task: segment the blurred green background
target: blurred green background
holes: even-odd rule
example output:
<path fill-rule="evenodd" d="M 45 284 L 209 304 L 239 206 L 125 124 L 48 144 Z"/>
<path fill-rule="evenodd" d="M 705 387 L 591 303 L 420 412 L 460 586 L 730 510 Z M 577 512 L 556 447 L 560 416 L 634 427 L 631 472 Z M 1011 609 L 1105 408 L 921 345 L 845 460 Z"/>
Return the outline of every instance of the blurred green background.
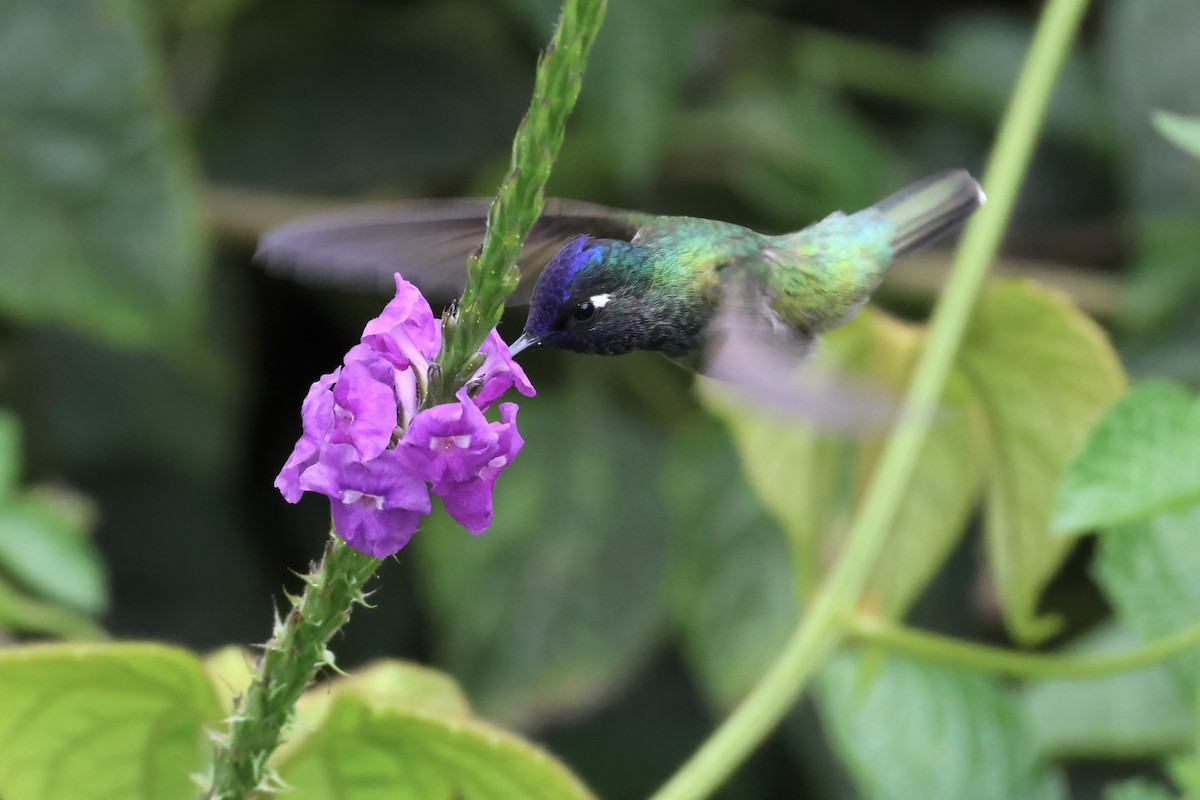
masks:
<path fill-rule="evenodd" d="M 92 618 L 114 637 L 165 640 L 200 649 L 265 640 L 281 588 L 322 549 L 328 509 L 318 498 L 287 506 L 270 485 L 299 431 L 299 403 L 311 381 L 334 366 L 384 298 L 289 283 L 252 265 L 253 239 L 265 227 L 344 200 L 491 194 L 506 165 L 511 136 L 529 99 L 535 58 L 558 10 L 554 0 L 109 0 L 8 0 L 0 6 L 0 403 L 11 412 L 0 428 L 0 624 L 6 640 L 93 635 Z M 344 668 L 389 655 L 435 665 L 459 678 L 476 708 L 541 740 L 605 798 L 641 797 L 665 778 L 763 669 L 798 614 L 787 544 L 746 485 L 725 431 L 698 406 L 687 374 L 658 357 L 592 358 L 536 351 L 523 360 L 540 394 L 521 406 L 526 449 L 498 486 L 496 524 L 478 541 L 439 517 L 381 572 L 376 609 L 358 614 L 335 647 Z M 923 173 L 957 165 L 980 172 L 1041 4 L 1037 2 L 611 0 L 550 193 L 646 211 L 716 217 L 776 232 L 870 203 Z M 1068 62 L 997 271 L 1032 275 L 1064 289 L 1111 328 L 1130 372 L 1200 382 L 1199 167 L 1152 130 L 1154 109 L 1200 114 L 1200 6 L 1193 0 L 1100 0 Z M 856 797 L 855 790 L 829 749 L 815 711 L 805 703 L 727 788 L 726 797 Z M 915 624 L 971 638 L 1005 641 L 976 537 L 967 537 L 909 617 Z M 1108 613 L 1088 574 L 1085 544 L 1052 585 L 1043 606 L 1070 622 L 1055 644 L 1072 638 Z M 901 266 L 879 293 L 880 304 L 907 318 L 924 316 L 949 263 L 938 251 Z M 1104 779 L 1141 772 L 1150 753 L 1097 753 L 1067 762 L 1073 797 L 1099 797 Z M 511 340 L 524 318 L 518 310 L 501 330 Z"/>

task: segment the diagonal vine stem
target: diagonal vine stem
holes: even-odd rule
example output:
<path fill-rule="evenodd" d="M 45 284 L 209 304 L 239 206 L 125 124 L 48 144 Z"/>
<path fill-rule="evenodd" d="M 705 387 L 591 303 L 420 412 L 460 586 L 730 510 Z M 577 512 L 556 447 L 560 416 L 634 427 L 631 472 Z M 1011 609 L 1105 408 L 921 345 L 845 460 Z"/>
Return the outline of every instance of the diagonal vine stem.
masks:
<path fill-rule="evenodd" d="M 982 180 L 991 200 L 969 223 L 956 254 L 955 265 L 933 315 L 928 336 L 896 424 L 883 449 L 867 493 L 851 526 L 845 549 L 773 665 L 745 699 L 652 799 L 656 800 L 692 800 L 710 795 L 776 726 L 800 698 L 808 683 L 845 636 L 841 621 L 855 605 L 872 570 L 902 500 L 932 422 L 925 410 L 937 405 L 989 264 L 996 253 L 1029 163 L 1057 77 L 1089 0 L 1049 0 L 1044 9 Z"/>

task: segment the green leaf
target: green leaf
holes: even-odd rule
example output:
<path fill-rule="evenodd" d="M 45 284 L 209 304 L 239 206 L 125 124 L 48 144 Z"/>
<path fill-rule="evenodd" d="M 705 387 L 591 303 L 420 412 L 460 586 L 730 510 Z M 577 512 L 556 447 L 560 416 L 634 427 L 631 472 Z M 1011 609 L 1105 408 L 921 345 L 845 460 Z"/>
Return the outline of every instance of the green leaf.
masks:
<path fill-rule="evenodd" d="M 1200 505 L 1187 511 L 1120 526 L 1101 535 L 1094 566 L 1096 579 L 1123 622 L 1143 638 L 1150 639 L 1170 634 L 1195 623 L 1200 617 L 1200 556 Z M 1166 666 L 1182 695 L 1192 707 L 1200 674 L 1200 651 L 1194 649 L 1168 659 Z"/>
<path fill-rule="evenodd" d="M 205 656 L 203 664 L 226 715 L 231 714 L 234 708 L 236 697 L 244 691 L 252 679 L 254 666 L 257 656 L 242 647 L 230 645 L 219 649 Z"/>
<path fill-rule="evenodd" d="M 989 558 L 1009 631 L 1021 642 L 1038 641 L 1054 631 L 1058 621 L 1036 615 L 1037 600 L 1074 543 L 1051 533 L 1057 489 L 1069 459 L 1079 449 L 1092 425 L 1125 387 L 1125 375 L 1104 331 L 1070 303 L 1066 296 L 1030 281 L 1008 281 L 991 285 L 980 297 L 955 366 L 973 388 L 989 426 L 989 472 L 984 522 Z"/>
<path fill-rule="evenodd" d="M 481 713 L 508 723 L 523 723 L 589 706 L 621 685 L 648 659 L 666 623 L 660 588 L 665 569 L 669 523 L 657 488 L 666 442 L 661 430 L 621 412 L 606 387 L 604 366 L 589 364 L 578 366 L 566 393 L 547 389 L 521 412 L 520 423 L 526 446 L 496 487 L 494 523 L 485 535 L 474 539 L 448 517 L 438 514 L 423 527 L 417 542 L 423 562 L 424 589 L 433 615 L 438 662 L 461 681 Z"/>
<path fill-rule="evenodd" d="M 17 487 L 22 468 L 21 431 L 20 421 L 15 414 L 6 409 L 0 409 L 0 502 L 12 494 Z"/>
<path fill-rule="evenodd" d="M 203 730 L 218 723 L 222 710 L 199 661 L 191 654 L 175 648 L 145 644 L 123 645 L 61 645 L 0 650 L 0 795 L 7 800 L 77 800 L 84 797 L 168 800 L 194 797 L 195 788 L 189 776 L 200 769 L 209 741 Z"/>
<path fill-rule="evenodd" d="M 1104 800 L 1177 800 L 1177 795 L 1161 785 L 1142 778 L 1136 778 L 1106 788 L 1104 795 Z"/>
<path fill-rule="evenodd" d="M 278 760 L 278 771 L 297 800 L 352 800 L 372 798 L 427 800 L 486 800 L 506 798 L 591 798 L 591 794 L 570 772 L 548 754 L 516 736 L 471 716 L 452 681 L 429 670 L 393 662 L 346 681 L 337 681 L 309 692 L 324 712 L 315 729 L 287 747 Z"/>
<path fill-rule="evenodd" d="M 1200 159 L 1200 118 L 1185 116 L 1166 111 L 1159 110 L 1154 113 L 1152 120 L 1155 127 L 1161 135 L 1169 141 L 1195 158 Z"/>
<path fill-rule="evenodd" d="M 303 695 L 297 706 L 300 728 L 317 727 L 328 712 L 333 699 L 340 694 L 349 693 L 367 700 L 375 707 L 422 709 L 446 716 L 469 716 L 471 712 L 466 698 L 458 684 L 446 674 L 420 665 L 391 660 L 374 663 L 351 674 L 318 684 Z"/>
<path fill-rule="evenodd" d="M 685 439 L 675 442 L 662 480 L 674 522 L 667 585 L 669 607 L 673 623 L 681 631 L 683 653 L 699 684 L 719 707 L 730 707 L 757 681 L 781 649 L 799 614 L 798 589 L 787 542 L 746 485 L 738 460 L 726 436 L 713 425 L 689 430 Z"/>
<path fill-rule="evenodd" d="M 1019 704 L 993 681 L 981 675 L 892 656 L 864 672 L 866 661 L 859 655 L 843 654 L 834 660 L 819 683 L 818 705 L 836 751 L 849 769 L 866 800 L 959 800 L 970 797 L 974 800 L 1048 800 L 1065 797 L 1063 776 L 1043 766 Z"/>
<path fill-rule="evenodd" d="M 1144 520 L 1165 512 L 1184 509 L 1200 502 L 1200 460 L 1196 455 L 1200 442 L 1200 403 L 1179 385 L 1157 382 L 1134 387 L 1110 409 L 1093 431 L 1079 455 L 1073 460 L 1063 482 L 1055 527 L 1058 531 L 1071 532 Z"/>
<path fill-rule="evenodd" d="M 0 7 L 0 175 L 0 219 L 4 219 L 5 235 L 0 238 L 0 311 L 25 321 L 54 321 L 123 344 L 151 346 L 179 340 L 197 320 L 204 265 L 199 209 L 191 167 L 171 121 L 141 6 L 131 0 L 114 0 L 99 4 L 81 0 L 10 0 Z"/>
<path fill-rule="evenodd" d="M 37 594 L 84 612 L 97 615 L 107 607 L 107 581 L 100 554 L 89 536 L 94 512 L 82 497 L 63 489 L 43 488 L 29 491 L 0 505 L 0 569 Z"/>
<path fill-rule="evenodd" d="M 0 575 L 0 630 L 45 634 L 65 639 L 105 639 L 105 633 L 86 615 L 55 604 L 34 599 L 19 590 Z"/>
<path fill-rule="evenodd" d="M 808 425 L 789 425 L 730 398 L 713 385 L 704 394 L 705 403 L 728 423 L 751 485 L 791 539 L 802 587 L 809 592 L 839 552 L 849 521 L 878 455 L 878 441 L 852 441 L 821 433 Z M 932 430 L 876 571 L 867 587 L 867 604 L 894 618 L 901 618 L 964 532 L 966 519 L 980 492 L 987 444 L 977 410 L 963 381 L 955 378 L 948 391 L 944 420 Z M 831 333 L 826 343 L 836 371 L 849 375 L 867 374 L 888 391 L 900 393 L 922 340 L 920 330 L 867 308 L 854 323 Z"/>
<path fill-rule="evenodd" d="M 1089 680 L 1051 680 L 1032 683 L 1021 694 L 1039 751 L 1055 758 L 1118 758 L 1122 759 L 1160 757 L 1188 748 L 1192 740 L 1192 718 L 1165 669 L 1160 664 L 1132 672 Z M 1096 655 L 1127 651 L 1139 645 L 1141 640 L 1115 624 L 1107 624 L 1087 634 L 1063 649 L 1063 653 Z"/>

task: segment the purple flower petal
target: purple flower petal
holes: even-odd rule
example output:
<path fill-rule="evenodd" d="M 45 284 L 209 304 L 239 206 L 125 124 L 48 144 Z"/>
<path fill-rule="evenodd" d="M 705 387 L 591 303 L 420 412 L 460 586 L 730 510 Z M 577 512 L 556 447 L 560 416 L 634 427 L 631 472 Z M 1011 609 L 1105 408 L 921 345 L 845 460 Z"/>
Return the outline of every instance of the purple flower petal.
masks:
<path fill-rule="evenodd" d="M 320 448 L 332 429 L 334 421 L 334 399 L 330 390 L 342 372 L 340 367 L 313 383 L 302 405 L 303 433 L 275 480 L 274 485 L 289 503 L 297 503 L 303 491 L 299 484 L 299 478 L 304 471 L 317 461 Z"/>
<path fill-rule="evenodd" d="M 485 410 L 511 387 L 515 387 L 523 395 L 529 397 L 535 396 L 536 391 L 522 369 L 512 358 L 507 345 L 494 328 L 488 335 L 480 349 L 481 353 L 485 355 L 485 361 L 475 375 L 475 381 L 482 381 L 482 386 L 474 397 L 475 404 Z"/>
<path fill-rule="evenodd" d="M 500 406 L 502 421 L 490 423 L 488 427 L 494 436 L 486 450 L 480 453 L 479 465 L 476 472 L 463 478 L 446 471 L 440 479 L 433 482 L 432 491 L 442 498 L 448 513 L 474 535 L 479 535 L 489 527 L 493 513 L 492 492 L 498 476 L 513 459 L 524 443 L 515 425 L 517 408 L 515 404 L 507 403 Z"/>
<path fill-rule="evenodd" d="M 467 396 L 464 389 L 457 394 L 459 402 L 440 405 L 421 411 L 412 421 L 397 449 L 407 467 L 416 475 L 433 483 L 465 481 L 476 475 L 492 459 L 497 437 L 496 432 L 491 429 L 482 413 Z"/>
<path fill-rule="evenodd" d="M 428 303 L 416 288 L 397 273 L 395 277 L 397 290 L 394 298 L 385 307 L 380 316 L 368 322 L 363 331 L 362 342 L 383 355 L 400 370 L 415 364 L 423 371 L 440 350 L 441 344 L 440 326 L 434 317 Z"/>
<path fill-rule="evenodd" d="M 452 518 L 474 535 L 480 535 L 489 527 L 493 517 L 492 484 L 480 478 L 447 487 L 445 492 L 440 494 L 447 511 Z"/>
<path fill-rule="evenodd" d="M 366 554 L 381 557 L 395 553 L 411 539 L 421 515 L 429 513 L 431 506 L 428 490 L 424 482 L 407 471 L 394 451 L 385 451 L 369 462 L 358 462 L 356 450 L 350 444 L 331 444 L 322 450 L 321 459 L 301 475 L 300 484 L 304 490 L 322 493 L 330 497 L 335 531 L 352 547 Z"/>
<path fill-rule="evenodd" d="M 382 558 L 395 554 L 409 542 L 417 529 L 421 516 L 419 512 L 404 509 L 388 510 L 377 510 L 360 503 L 344 503 L 331 498 L 331 513 L 336 533 L 352 548 L 372 557 Z"/>
<path fill-rule="evenodd" d="M 386 449 L 397 426 L 397 402 L 392 380 L 382 384 L 372 374 L 371 370 L 360 361 L 350 361 L 346 365 L 333 389 L 335 423 L 330 442 L 334 444 L 348 443 L 354 446 L 361 461 L 373 459 Z"/>

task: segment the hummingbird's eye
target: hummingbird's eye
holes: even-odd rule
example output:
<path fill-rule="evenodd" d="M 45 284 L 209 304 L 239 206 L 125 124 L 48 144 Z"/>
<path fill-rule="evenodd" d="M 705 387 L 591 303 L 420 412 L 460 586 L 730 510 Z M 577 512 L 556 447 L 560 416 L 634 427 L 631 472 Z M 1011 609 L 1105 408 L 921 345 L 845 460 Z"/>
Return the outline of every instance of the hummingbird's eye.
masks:
<path fill-rule="evenodd" d="M 576 305 L 572 312 L 572 318 L 576 321 L 581 322 L 585 322 L 589 320 L 595 315 L 596 309 L 595 305 L 590 301 L 583 301 Z"/>

